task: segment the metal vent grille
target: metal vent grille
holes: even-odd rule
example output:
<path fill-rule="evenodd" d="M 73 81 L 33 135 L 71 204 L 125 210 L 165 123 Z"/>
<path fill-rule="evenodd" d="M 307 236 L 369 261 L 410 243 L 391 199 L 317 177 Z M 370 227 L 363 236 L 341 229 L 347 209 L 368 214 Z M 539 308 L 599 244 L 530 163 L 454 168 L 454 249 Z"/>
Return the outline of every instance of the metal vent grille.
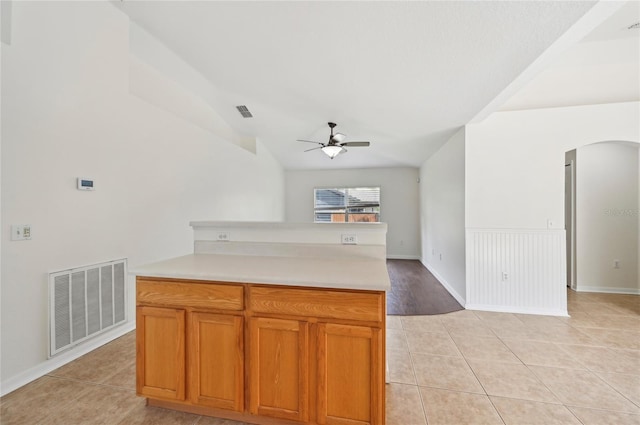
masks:
<path fill-rule="evenodd" d="M 254 117 L 245 105 L 240 105 L 235 107 L 237 108 L 237 109 L 244 118 L 249 118 Z"/>
<path fill-rule="evenodd" d="M 126 321 L 126 275 L 127 263 L 126 259 L 118 260 L 71 269 L 49 274 L 50 310 L 50 357 L 70 347 L 100 334 L 113 327 Z"/>

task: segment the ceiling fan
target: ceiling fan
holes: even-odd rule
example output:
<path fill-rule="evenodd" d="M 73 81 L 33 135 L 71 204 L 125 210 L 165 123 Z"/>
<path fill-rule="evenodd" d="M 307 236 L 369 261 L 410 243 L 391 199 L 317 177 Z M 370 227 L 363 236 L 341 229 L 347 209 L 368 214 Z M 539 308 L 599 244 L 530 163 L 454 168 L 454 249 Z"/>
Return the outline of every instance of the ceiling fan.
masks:
<path fill-rule="evenodd" d="M 324 143 L 306 140 L 296 140 L 299 142 L 313 143 L 321 145 L 321 146 L 305 150 L 304 152 L 320 149 L 332 159 L 339 154 L 348 151 L 343 147 L 347 146 L 352 147 L 366 147 L 370 145 L 370 142 L 366 141 L 344 142 L 346 136 L 341 133 L 333 133 L 337 123 L 329 122 L 327 123 L 331 130 L 328 143 Z"/>

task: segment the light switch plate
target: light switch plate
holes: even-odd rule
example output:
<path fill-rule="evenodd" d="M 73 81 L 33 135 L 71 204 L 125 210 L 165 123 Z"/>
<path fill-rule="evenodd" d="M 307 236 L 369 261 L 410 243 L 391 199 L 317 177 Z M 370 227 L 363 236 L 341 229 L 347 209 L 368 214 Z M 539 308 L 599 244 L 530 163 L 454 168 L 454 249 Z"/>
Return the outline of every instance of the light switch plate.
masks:
<path fill-rule="evenodd" d="M 31 238 L 31 225 L 11 225 L 11 241 L 30 240 Z"/>

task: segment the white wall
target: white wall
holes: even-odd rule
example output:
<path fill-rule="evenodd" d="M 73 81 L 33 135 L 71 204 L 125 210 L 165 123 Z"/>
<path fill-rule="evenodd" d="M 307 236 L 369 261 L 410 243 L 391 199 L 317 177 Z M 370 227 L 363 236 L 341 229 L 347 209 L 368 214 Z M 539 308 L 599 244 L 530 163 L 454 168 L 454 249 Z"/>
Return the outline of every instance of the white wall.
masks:
<path fill-rule="evenodd" d="M 565 152 L 595 142 L 614 140 L 639 142 L 640 138 L 638 121 L 640 102 L 501 112 L 495 113 L 481 123 L 467 125 L 467 228 L 518 228 L 547 229 L 547 220 L 551 219 L 555 229 L 564 229 L 564 170 Z"/>
<path fill-rule="evenodd" d="M 380 220 L 388 224 L 387 243 L 387 258 L 395 258 L 420 259 L 419 205 L 418 182 L 419 170 L 415 168 L 373 168 L 365 169 L 306 171 L 286 171 L 286 221 L 291 222 L 313 222 L 314 218 L 313 207 L 313 188 L 373 186 L 381 188 L 381 199 Z"/>
<path fill-rule="evenodd" d="M 592 143 L 611 140 L 638 142 L 640 138 L 638 122 L 640 102 L 624 103 L 503 112 L 495 113 L 482 122 L 468 125 L 466 129 L 466 184 L 467 232 L 495 230 L 491 244 L 479 251 L 467 252 L 467 304 L 478 308 L 535 313 L 566 314 L 566 274 L 565 244 L 552 250 L 535 251 L 534 246 L 544 246 L 560 237 L 564 241 L 564 170 L 565 152 Z M 504 280 L 502 265 L 517 264 L 521 280 L 511 274 Z M 535 275 L 541 266 L 545 268 L 545 278 L 534 282 L 524 279 Z M 490 290 L 475 291 L 479 277 Z M 514 239 L 531 240 L 531 244 L 524 247 L 513 243 Z M 511 236 L 505 229 L 513 231 Z"/>
<path fill-rule="evenodd" d="M 47 360 L 47 272 L 123 257 L 129 258 L 129 266 L 192 252 L 193 244 L 190 219 L 278 221 L 284 219 L 284 171 L 259 143 L 255 155 L 190 122 L 188 109 L 179 117 L 129 94 L 129 21 L 121 12 L 106 2 L 13 2 L 11 45 L 2 44 L 2 221 L 1 380 L 3 393 L 47 370 L 55 360 Z M 10 242 L 8 232 L 10 224 L 32 224 L 32 241 Z M 76 176 L 95 178 L 95 192 L 76 191 Z M 131 296 L 129 314 L 134 310 Z"/>
<path fill-rule="evenodd" d="M 611 142 L 594 144 L 578 148 L 576 152 L 577 173 L 576 196 L 576 241 L 579 248 L 576 253 L 577 273 L 577 290 L 603 292 L 640 293 L 638 282 L 638 146 Z M 614 260 L 619 260 L 619 268 L 614 268 Z"/>
<path fill-rule="evenodd" d="M 420 168 L 420 205 L 422 262 L 463 306 L 466 296 L 465 253 L 465 129 L 462 128 L 428 160 Z"/>

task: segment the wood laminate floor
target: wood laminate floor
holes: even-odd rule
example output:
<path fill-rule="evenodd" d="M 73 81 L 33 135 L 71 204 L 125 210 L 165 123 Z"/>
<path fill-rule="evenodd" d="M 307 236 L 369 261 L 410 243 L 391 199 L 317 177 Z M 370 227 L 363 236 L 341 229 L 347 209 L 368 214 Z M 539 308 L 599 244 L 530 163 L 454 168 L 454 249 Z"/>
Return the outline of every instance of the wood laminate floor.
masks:
<path fill-rule="evenodd" d="M 416 260 L 387 260 L 387 266 L 391 282 L 391 289 L 387 294 L 387 315 L 431 315 L 447 313 L 464 309 L 460 305 L 422 263 Z"/>

